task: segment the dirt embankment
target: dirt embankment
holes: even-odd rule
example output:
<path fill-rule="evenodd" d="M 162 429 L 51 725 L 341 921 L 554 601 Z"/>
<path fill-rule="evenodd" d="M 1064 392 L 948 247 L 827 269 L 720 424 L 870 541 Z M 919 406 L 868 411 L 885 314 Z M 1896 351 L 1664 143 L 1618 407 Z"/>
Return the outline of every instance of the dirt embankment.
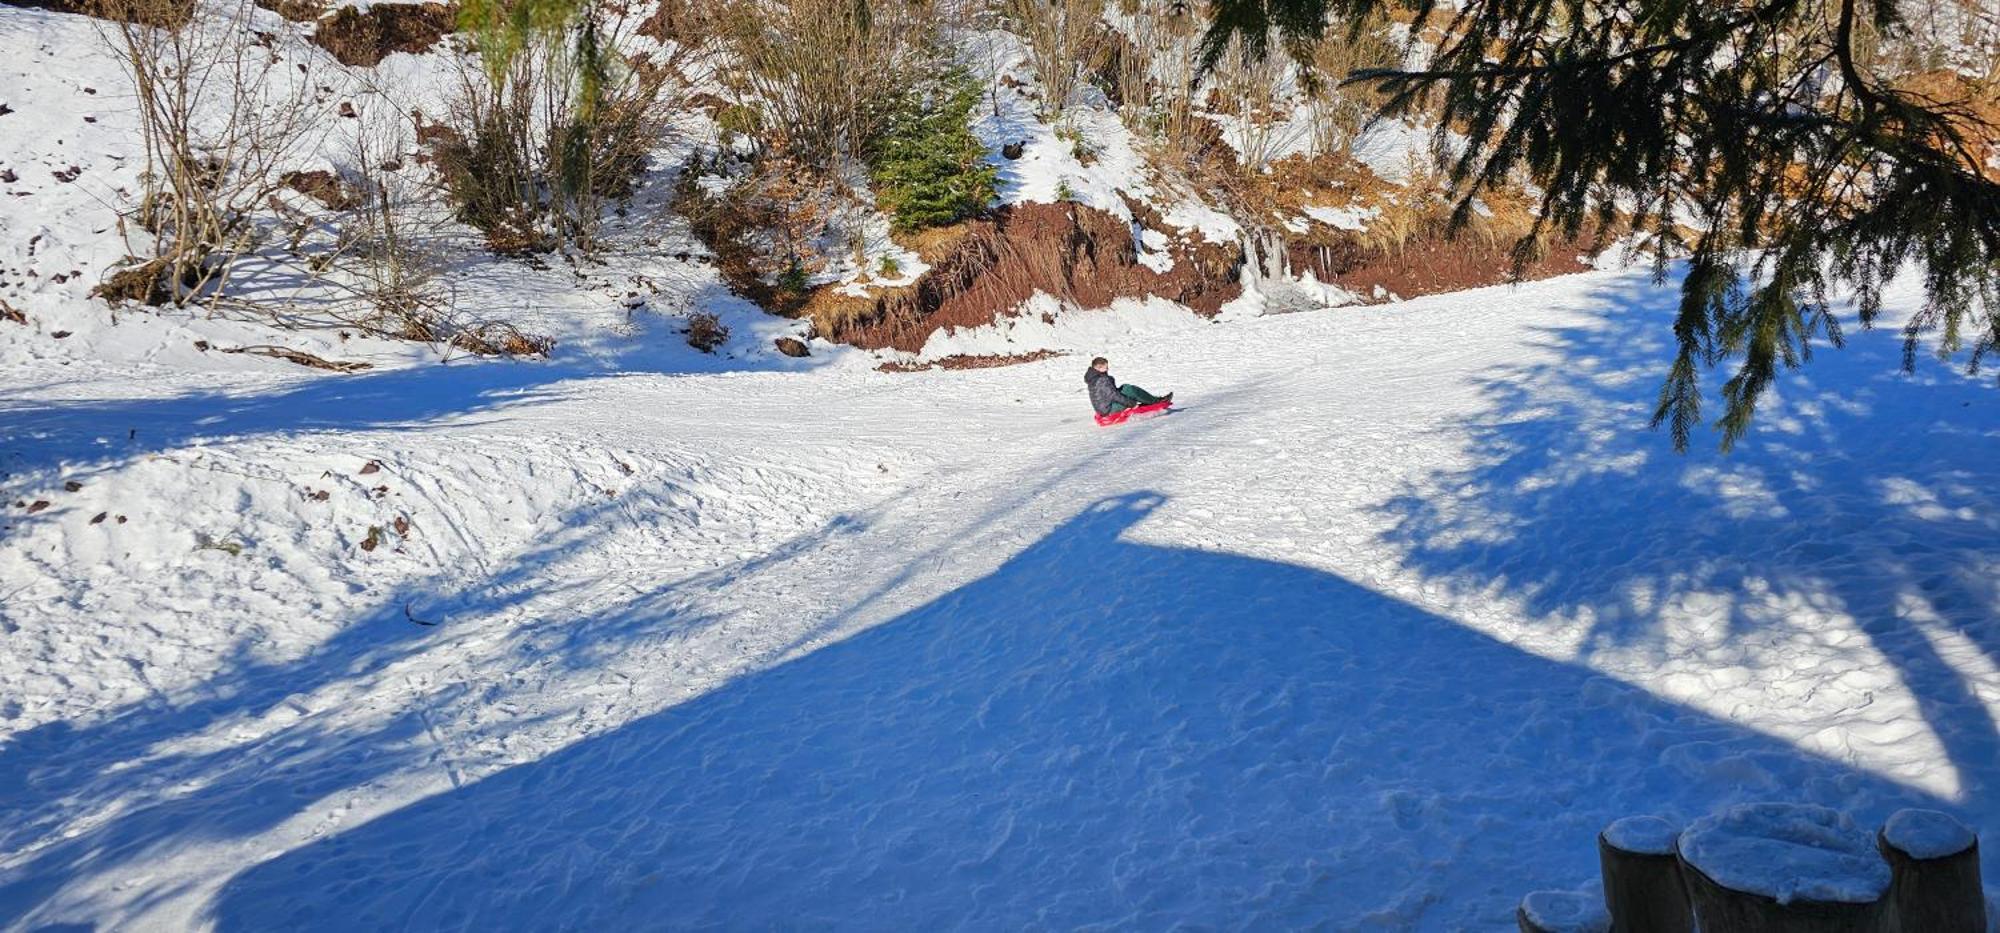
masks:
<path fill-rule="evenodd" d="M 1287 157 L 1262 172 L 1244 172 L 1227 145 L 1211 144 L 1200 148 L 1202 162 L 1193 171 L 1239 221 L 1264 231 L 1255 239 L 1263 250 L 1282 250 L 1288 272 L 1342 287 L 1368 301 L 1385 300 L 1389 294 L 1406 298 L 1500 284 L 1513 279 L 1513 244 L 1535 232 L 1538 203 L 1522 191 L 1507 189 L 1482 192 L 1478 208 L 1456 235 L 1448 235 L 1454 204 L 1443 179 L 1425 170 L 1400 183 L 1387 180 L 1349 155 Z M 1542 256 L 1521 271 L 1530 280 L 1581 271 L 1587 267 L 1577 256 L 1595 251 L 1587 235 L 1568 243 L 1545 238 Z M 1313 217 L 1314 208 L 1354 208 L 1365 229 L 1340 229 Z"/>
<path fill-rule="evenodd" d="M 395 52 L 416 54 L 428 51 L 456 29 L 457 9 L 454 4 L 438 3 L 407 4 L 397 3 L 375 3 L 364 13 L 353 7 L 343 7 L 334 14 L 318 21 L 312 41 L 332 54 L 338 61 L 349 66 L 373 67 Z M 293 10 L 302 15 L 311 7 L 294 5 Z"/>
<path fill-rule="evenodd" d="M 1140 263 L 1131 223 L 1102 210 L 1071 203 L 1009 205 L 991 218 L 971 222 L 921 252 L 930 268 L 913 284 L 861 298 L 824 290 L 807 302 L 802 312 L 813 319 L 823 337 L 865 347 L 920 351 L 930 334 L 944 327 L 974 327 L 990 323 L 1040 292 L 1087 308 L 1101 307 L 1121 298 L 1161 297 L 1211 314 L 1240 293 L 1241 248 L 1186 238 L 1174 239 L 1172 267 L 1163 273 Z"/>
<path fill-rule="evenodd" d="M 1410 238 L 1394 248 L 1368 248 L 1349 235 L 1319 241 L 1300 239 L 1285 243 L 1289 270 L 1300 277 L 1309 272 L 1320 282 L 1336 285 L 1369 301 L 1392 294 L 1403 299 L 1507 283 L 1513 279 L 1512 243 L 1494 241 L 1469 234 L 1447 239 L 1441 230 Z M 1553 245 L 1523 270 L 1522 279 L 1529 281 L 1584 271 L 1591 267 L 1580 257 L 1592 251 L 1590 242 L 1583 240 Z"/>
<path fill-rule="evenodd" d="M 77 14 L 118 22 L 123 22 L 177 29 L 191 21 L 195 0 L 0 0 L 0 5 L 29 9 L 41 9 L 55 12 Z"/>
<path fill-rule="evenodd" d="M 1210 315 L 1241 294 L 1246 252 L 1241 244 L 1212 244 L 1193 231 L 1176 229 L 1143 202 L 1127 199 L 1131 219 L 1075 203 L 1012 204 L 982 218 L 905 239 L 929 268 L 909 285 L 876 288 L 861 296 L 836 287 L 804 288 L 773 283 L 755 217 L 722 203 L 703 200 L 688 190 L 680 204 L 733 290 L 777 315 L 809 318 L 820 337 L 865 348 L 917 352 L 940 329 L 985 326 L 1016 312 L 1038 292 L 1083 308 L 1100 308 L 1122 298 L 1159 297 Z M 1379 229 L 1349 232 L 1313 221 L 1305 231 L 1257 239 L 1263 248 L 1283 251 L 1288 271 L 1341 287 L 1367 301 L 1407 298 L 1507 282 L 1513 277 L 1512 245 L 1533 223 L 1515 218 L 1511 205 L 1454 238 L 1445 237 L 1447 208 L 1426 195 L 1411 206 L 1384 199 Z M 1588 242 L 1555 243 L 1523 271 L 1528 280 L 1581 271 Z M 1142 262 L 1134 234 L 1148 231 L 1165 234 L 1173 261 L 1164 273 Z M 1287 217 L 1304 211 L 1285 208 L 1274 202 L 1272 213 Z"/>
<path fill-rule="evenodd" d="M 420 53 L 428 51 L 456 29 L 457 7 L 451 3 L 375 3 L 365 11 L 346 6 L 327 17 L 328 0 L 253 0 L 258 5 L 294 22 L 317 23 L 311 40 L 348 66 L 373 67 L 393 52 Z M 84 15 L 107 20 L 173 28 L 183 27 L 191 21 L 196 0 L 0 0 L 0 5 Z"/>

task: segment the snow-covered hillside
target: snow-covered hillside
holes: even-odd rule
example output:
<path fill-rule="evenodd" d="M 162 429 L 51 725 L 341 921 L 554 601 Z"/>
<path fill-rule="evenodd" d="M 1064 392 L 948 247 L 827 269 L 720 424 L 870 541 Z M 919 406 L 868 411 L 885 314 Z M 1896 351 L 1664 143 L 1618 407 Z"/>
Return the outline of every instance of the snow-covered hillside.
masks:
<path fill-rule="evenodd" d="M 1824 804 L 1871 826 L 1905 805 L 1949 812 L 1991 837 L 2000 814 L 2000 386 L 1926 357 L 1906 376 L 1895 326 L 1923 301 L 1911 282 L 1891 294 L 1885 325 L 1783 377 L 1736 451 L 1680 454 L 1646 425 L 1668 364 L 1676 283 L 1613 267 L 1529 285 L 1359 306 L 1496 277 L 1529 206 L 1486 193 L 1468 240 L 1441 242 L 1427 128 L 1398 120 L 1348 130 L 1280 64 L 1237 76 L 1236 102 L 1193 101 L 1191 20 L 1115 81 L 1190 97 L 1171 141 L 1094 77 L 1053 108 L 1026 43 L 993 20 L 932 23 L 981 96 L 962 127 L 967 165 L 991 174 L 990 204 L 898 240 L 861 157 L 841 153 L 832 221 L 718 236 L 696 209 L 746 183 L 794 180 L 757 162 L 740 84 L 676 58 L 673 121 L 602 214 L 595 246 L 503 255 L 444 192 L 419 206 L 436 332 L 357 325 L 381 304 L 339 296 L 353 216 L 294 183 L 243 210 L 266 228 L 221 302 L 111 305 L 92 290 L 151 249 L 133 220 L 146 160 L 128 85 L 98 21 L 0 4 L 0 931 L 59 929 L 1511 929 L 1522 894 L 1586 891 L 1598 871 L 1594 835 L 1613 820 L 1656 813 L 1677 824 L 1754 800 Z M 437 184 L 431 172 L 469 51 L 444 6 L 268 0 L 214 22 L 283 88 L 310 87 L 296 171 L 334 186 L 360 170 Z M 1108 429 L 1094 425 L 1080 375 L 1100 353 L 1120 379 L 1177 396 L 1173 413 Z M 336 23 L 391 9 L 443 24 L 366 65 L 345 64 L 319 38 Z M 481 358 L 450 336 L 489 321 L 554 340 L 553 353 Z M 660 6 L 618 3 L 620 52 L 681 49 Z M 796 272 L 799 306 L 768 314 L 750 299 Z M 1538 262 L 1536 275 L 1589 267 L 1571 241 Z M 413 134 L 389 152 L 360 146 L 382 126 Z M 1130 10 L 1092 21 L 1143 39 Z M 710 353 L 688 345 L 697 319 L 715 328 Z"/>
<path fill-rule="evenodd" d="M 1759 428 L 1733 455 L 1675 454 L 1643 426 L 1663 363 L 1672 292 L 1634 273 L 1607 272 L 1386 306 L 1211 323 L 1168 305 L 1128 305 L 1044 334 L 1076 355 L 987 371 L 882 374 L 858 351 L 694 375 L 669 356 L 399 365 L 347 376 L 213 355 L 153 368 L 20 353 L 38 334 L 0 326 L 12 359 L 1 409 L 8 507 L 0 550 L 0 916 L 9 930 L 68 923 L 135 929 L 760 927 L 957 928 L 1208 925 L 1499 930 L 1525 891 L 1579 886 L 1595 875 L 1594 833 L 1614 818 L 1652 812 L 1687 820 L 1737 800 L 1809 800 L 1874 820 L 1915 803 L 2000 831 L 2000 431 L 1992 385 L 1928 363 L 1902 377 L 1893 334 L 1864 334 L 1783 384 Z M 1123 379 L 1178 394 L 1182 411 L 1111 430 L 1091 425 L 1078 375 L 1095 352 Z M 118 329 L 201 327 L 126 317 Z"/>

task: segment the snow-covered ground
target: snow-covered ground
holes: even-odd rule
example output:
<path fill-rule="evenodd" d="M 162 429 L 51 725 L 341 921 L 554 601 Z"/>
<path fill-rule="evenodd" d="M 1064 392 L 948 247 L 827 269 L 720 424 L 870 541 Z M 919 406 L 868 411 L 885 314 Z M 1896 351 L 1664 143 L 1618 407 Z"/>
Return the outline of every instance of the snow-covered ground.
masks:
<path fill-rule="evenodd" d="M 1077 355 L 1001 369 L 886 375 L 858 352 L 715 360 L 643 332 L 632 354 L 561 350 L 552 362 L 396 362 L 356 375 L 319 375 L 275 360 L 195 354 L 135 364 L 0 321 L 0 487 L 0 927 L 295 929 L 1328 927 L 1342 929 L 1505 929 L 1523 893 L 1581 887 L 1596 873 L 1595 833 L 1617 818 L 1655 813 L 1683 823 L 1744 801 L 1831 805 L 1871 828 L 1900 806 L 1925 806 L 2000 831 L 2000 402 L 1993 384 L 1929 361 L 1901 376 L 1894 333 L 1862 334 L 1782 383 L 1752 436 L 1726 457 L 1704 436 L 1684 458 L 1643 427 L 1664 365 L 1672 292 L 1635 273 L 1603 273 L 1391 305 L 1209 323 L 1169 307 L 1133 307 L 1035 335 Z M 1182 411 L 1110 430 L 1091 425 L 1079 373 L 1094 352 L 1122 379 L 1178 395 Z M 114 329 L 139 344 L 209 324 L 126 315 Z"/>

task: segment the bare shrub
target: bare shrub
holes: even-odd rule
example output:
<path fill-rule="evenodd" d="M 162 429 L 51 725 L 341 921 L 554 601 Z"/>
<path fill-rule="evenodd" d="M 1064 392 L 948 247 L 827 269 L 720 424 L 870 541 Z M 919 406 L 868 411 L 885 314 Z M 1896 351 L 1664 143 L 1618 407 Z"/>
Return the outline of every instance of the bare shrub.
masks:
<path fill-rule="evenodd" d="M 1183 166 L 1198 158 L 1200 149 L 1211 142 L 1213 125 L 1200 111 L 1197 95 L 1205 84 L 1199 65 L 1199 44 L 1203 26 L 1188 3 L 1177 0 L 1134 0 L 1123 21 L 1127 41 L 1120 45 L 1117 66 L 1120 108 L 1125 121 L 1155 148 L 1161 164 Z"/>
<path fill-rule="evenodd" d="M 546 356 L 554 349 L 555 340 L 549 337 L 524 333 L 512 325 L 502 322 L 483 322 L 463 326 L 453 331 L 447 341 L 450 346 L 476 355 L 495 356 Z"/>
<path fill-rule="evenodd" d="M 730 334 L 729 328 L 722 324 L 719 318 L 713 312 L 697 311 L 688 315 L 685 337 L 688 345 L 705 353 L 712 353 L 726 342 Z"/>
<path fill-rule="evenodd" d="M 442 282 L 450 215 L 434 180 L 413 168 L 415 121 L 390 109 L 387 116 L 363 114 L 344 173 L 345 187 L 352 192 L 352 208 L 334 217 L 335 249 L 315 260 L 325 282 L 344 288 L 353 300 L 341 303 L 336 319 L 372 334 L 429 343 L 443 350 L 457 350 L 479 355 L 542 356 L 553 350 L 554 339 L 525 333 L 505 321 L 485 320 L 457 308 Z"/>
<path fill-rule="evenodd" d="M 1261 55 L 1245 48 L 1240 39 L 1234 41 L 1217 63 L 1210 78 L 1215 109 L 1233 118 L 1233 140 L 1242 170 L 1260 174 L 1276 159 L 1303 141 L 1306 128 L 1293 123 L 1286 95 L 1292 90 L 1291 63 L 1285 56 Z"/>
<path fill-rule="evenodd" d="M 250 25 L 254 8 L 248 0 L 201 5 L 193 17 L 176 25 L 143 25 L 150 22 L 172 22 L 179 0 L 122 0 L 129 20 L 101 25 L 101 34 L 133 86 L 146 158 L 138 206 L 123 219 L 148 234 L 150 259 L 126 270 L 123 288 L 107 291 L 181 304 L 222 293 L 236 260 L 258 248 L 269 231 L 257 215 L 285 185 L 285 172 L 321 138 L 313 81 L 285 66 Z M 155 280 L 149 284 L 130 281 L 134 269 L 144 269 Z"/>
<path fill-rule="evenodd" d="M 443 124 L 451 131 L 439 136 L 433 152 L 436 168 L 463 221 L 480 230 L 493 250 L 504 255 L 546 251 L 557 245 L 541 185 L 546 171 L 535 146 L 538 89 L 543 85 L 539 59 L 524 57 L 497 78 L 472 63 L 460 68 L 458 88 Z"/>
<path fill-rule="evenodd" d="M 742 99 L 758 106 L 763 142 L 824 168 L 840 157 L 858 153 L 873 139 L 893 101 L 919 78 L 940 62 L 936 41 L 937 4 L 895 2 L 869 3 L 852 0 L 723 0 L 716 25 L 740 67 L 719 76 Z"/>
<path fill-rule="evenodd" d="M 1103 0 L 1002 0 L 1004 13 L 1028 45 L 1031 67 L 1043 93 L 1041 108 L 1044 119 L 1059 115 L 1089 76 L 1103 67 L 1115 47 L 1103 18 L 1105 7 Z"/>
<path fill-rule="evenodd" d="M 652 151 L 661 143 L 688 90 L 678 67 L 691 50 L 678 46 L 654 58 L 625 58 L 616 53 L 633 23 L 599 5 L 586 4 L 558 25 L 483 43 L 479 62 L 465 61 L 434 153 L 438 170 L 463 219 L 484 232 L 491 247 L 501 253 L 538 252 L 566 244 L 586 253 L 595 251 L 606 201 L 627 196 Z M 494 0 L 467 13 L 511 23 L 522 0 Z"/>
<path fill-rule="evenodd" d="M 811 276 L 827 267 L 827 257 L 821 253 L 837 216 L 851 197 L 841 180 L 791 155 L 767 154 L 741 170 L 743 175 L 724 191 L 711 193 L 693 184 L 701 165 L 684 170 L 675 210 L 687 218 L 698 236 L 716 252 L 719 273 L 735 291 L 769 310 L 790 314 L 804 305 Z M 732 167 L 718 164 L 709 167 L 725 172 Z"/>
<path fill-rule="evenodd" d="M 370 318 L 362 323 L 371 330 L 429 342 L 440 340 L 442 313 L 438 279 L 444 261 L 436 244 L 442 231 L 432 183 L 409 172 L 404 156 L 412 147 L 411 132 L 399 114 L 394 120 L 372 119 L 364 123 L 354 140 L 350 172 L 355 205 L 341 233 L 352 259 L 345 268 L 368 307 Z"/>
<path fill-rule="evenodd" d="M 1329 34 L 1314 47 L 1311 65 L 1321 80 L 1309 98 L 1312 128 L 1312 154 L 1325 155 L 1343 151 L 1382 104 L 1382 97 L 1372 85 L 1341 83 L 1347 75 L 1363 69 L 1396 67 L 1404 61 L 1404 47 L 1391 36 L 1388 18 L 1378 12 L 1341 34 Z"/>

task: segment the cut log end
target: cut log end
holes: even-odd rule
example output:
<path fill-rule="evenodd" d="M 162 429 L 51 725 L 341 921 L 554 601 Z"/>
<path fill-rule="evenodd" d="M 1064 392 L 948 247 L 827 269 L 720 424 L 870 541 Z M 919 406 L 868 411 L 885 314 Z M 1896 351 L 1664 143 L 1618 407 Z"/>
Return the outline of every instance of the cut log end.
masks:
<path fill-rule="evenodd" d="M 1523 898 L 1516 912 L 1516 922 L 1522 933 L 1604 933 L 1612 927 L 1596 894 L 1572 891 L 1536 891 Z"/>
<path fill-rule="evenodd" d="M 1638 817 L 1616 822 L 1599 835 L 1598 844 L 1604 891 L 1604 904 L 1614 928 L 1622 933 L 1688 933 L 1692 928 L 1692 916 L 1675 847 L 1678 828 L 1656 817 Z"/>
<path fill-rule="evenodd" d="M 1694 922 L 1706 933 L 1880 933 L 1884 919 L 1891 874 L 1873 850 L 1870 834 L 1857 828 L 1846 815 L 1824 807 L 1782 803 L 1742 805 L 1695 822 L 1682 834 L 1677 847 Z"/>
<path fill-rule="evenodd" d="M 1926 809 L 1896 812 L 1875 834 L 1856 827 L 1849 816 L 1825 807 L 1785 802 L 1736 806 L 1681 829 L 1658 817 L 1631 817 L 1614 823 L 1598 835 L 1603 896 L 1561 891 L 1534 892 L 1522 900 L 1514 916 L 1522 933 L 1616 930 L 1620 933 L 1860 933 L 1986 933 L 1995 908 L 1982 891 L 1977 833 L 1951 815 Z"/>
<path fill-rule="evenodd" d="M 1987 906 L 1981 883 L 1977 837 L 1972 830 L 1949 815 L 1929 810 L 1903 810 L 1892 816 L 1877 837 L 1878 848 L 1891 869 L 1892 879 L 1888 899 L 1896 922 L 1894 929 L 1910 933 L 1984 933 L 1987 929 Z"/>

